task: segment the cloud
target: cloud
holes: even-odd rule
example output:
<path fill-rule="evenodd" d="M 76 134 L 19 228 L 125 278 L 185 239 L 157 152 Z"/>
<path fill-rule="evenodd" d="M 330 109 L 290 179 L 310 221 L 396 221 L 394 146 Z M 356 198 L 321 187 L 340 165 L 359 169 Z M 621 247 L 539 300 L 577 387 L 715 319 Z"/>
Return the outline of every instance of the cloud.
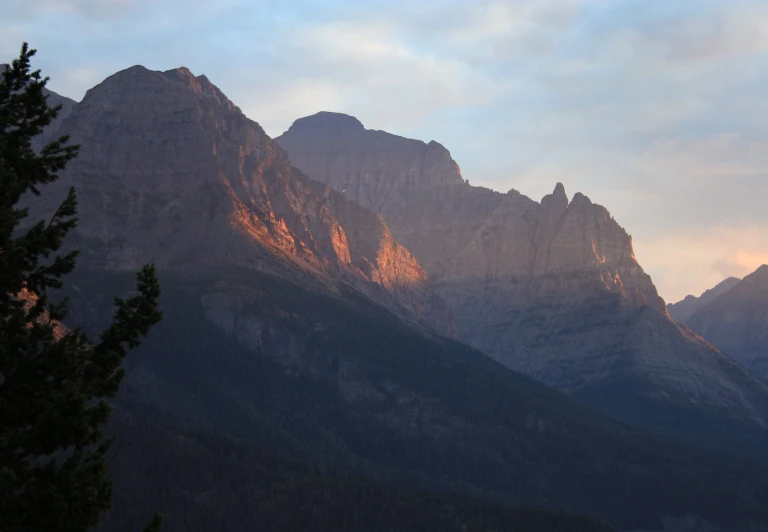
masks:
<path fill-rule="evenodd" d="M 305 50 L 316 50 L 314 60 L 327 68 L 324 77 L 331 73 L 334 79 L 341 79 L 341 88 L 345 94 L 348 108 L 366 109 L 363 117 L 383 126 L 409 127 L 440 109 L 485 103 L 500 88 L 484 73 L 464 63 L 426 51 L 412 48 L 398 38 L 394 31 L 386 25 L 341 24 L 313 28 L 304 33 L 300 41 Z"/>
<path fill-rule="evenodd" d="M 261 91 L 262 98 L 254 101 L 236 97 L 230 93 L 230 97 L 235 101 L 245 100 L 247 102 L 242 110 L 245 114 L 258 122 L 272 137 L 277 136 L 289 126 L 287 117 L 298 117 L 310 115 L 325 109 L 342 109 L 344 105 L 344 98 L 336 84 L 319 82 L 315 80 L 305 80 L 305 82 L 292 85 L 275 85 Z"/>
<path fill-rule="evenodd" d="M 584 2 L 583 0 L 572 0 L 556 1 L 548 0 L 508 2 L 493 0 L 491 1 L 478 1 L 460 18 L 453 17 L 454 25 L 447 28 L 443 37 L 447 40 L 464 45 L 470 44 L 490 46 L 492 56 L 506 58 L 550 52 L 554 49 L 560 33 L 574 23 Z"/>
<path fill-rule="evenodd" d="M 683 2 L 684 9 L 660 9 L 655 16 L 644 19 L 635 27 L 633 33 L 638 46 L 647 48 L 669 60 L 679 62 L 697 62 L 768 51 L 768 6 L 758 1 L 736 1 L 731 3 L 706 1 L 699 3 Z"/>
<path fill-rule="evenodd" d="M 728 182 L 728 178 L 741 178 L 753 176 L 768 177 L 768 139 L 760 140 L 746 137 L 736 131 L 696 140 L 686 140 L 678 138 L 654 143 L 645 150 L 641 156 L 641 161 L 645 164 L 639 168 L 652 175 L 673 175 L 677 178 L 699 183 L 703 180 L 713 180 L 720 185 Z"/>
<path fill-rule="evenodd" d="M 262 102 L 249 104 L 243 94 L 243 107 L 252 118 L 260 122 L 273 136 L 282 133 L 294 119 L 323 110 L 330 110 L 353 113 L 364 122 L 381 129 L 416 127 L 439 110 L 482 104 L 505 87 L 471 65 L 410 46 L 400 38 L 396 26 L 386 19 L 375 19 L 362 23 L 338 22 L 300 26 L 278 40 L 275 45 L 279 52 L 262 61 L 258 68 L 241 75 L 241 87 L 251 90 L 257 85 Z"/>

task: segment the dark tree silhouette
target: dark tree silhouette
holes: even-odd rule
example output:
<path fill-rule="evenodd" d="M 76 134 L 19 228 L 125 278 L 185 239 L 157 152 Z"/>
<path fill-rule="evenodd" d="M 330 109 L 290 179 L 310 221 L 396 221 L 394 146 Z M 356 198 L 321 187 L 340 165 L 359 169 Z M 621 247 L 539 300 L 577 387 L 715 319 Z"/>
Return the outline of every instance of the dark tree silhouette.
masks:
<path fill-rule="evenodd" d="M 153 265 L 145 265 L 138 274 L 138 294 L 126 300 L 116 297 L 113 322 L 100 334 L 98 342 L 92 342 L 80 328 L 65 328 L 66 302 L 50 304 L 47 290 L 62 288 L 62 278 L 74 269 L 76 252 L 58 254 L 64 238 L 76 225 L 76 196 L 73 188 L 49 221 L 42 220 L 31 226 L 22 223 L 30 211 L 18 205 L 24 195 L 39 196 L 40 187 L 53 182 L 78 152 L 78 146 L 69 145 L 66 135 L 35 152 L 31 141 L 57 116 L 60 107 L 50 108 L 43 88 L 49 80 L 30 70 L 30 58 L 36 53 L 24 43 L 19 57 L 0 76 L 0 530 L 7 532 L 36 531 L 83 532 L 97 524 L 103 511 L 111 506 L 112 486 L 105 455 L 112 441 L 101 433 L 112 409 L 107 400 L 116 394 L 124 373 L 120 365 L 128 349 L 138 347 L 139 341 L 162 316 L 157 306 L 160 290 Z M 158 530 L 159 520 L 155 518 L 147 529 Z"/>

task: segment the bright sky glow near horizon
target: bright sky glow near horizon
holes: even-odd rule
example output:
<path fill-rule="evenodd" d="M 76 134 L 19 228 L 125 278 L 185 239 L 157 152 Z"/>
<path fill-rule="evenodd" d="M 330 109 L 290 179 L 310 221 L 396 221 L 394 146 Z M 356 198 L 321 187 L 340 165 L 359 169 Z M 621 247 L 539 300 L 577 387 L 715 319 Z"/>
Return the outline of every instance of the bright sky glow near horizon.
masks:
<path fill-rule="evenodd" d="M 505 191 L 513 188 L 537 200 L 562 181 L 570 198 L 578 190 L 606 207 L 633 238 L 637 257 L 668 303 L 701 292 L 728 276 L 743 276 L 768 261 L 768 4 L 763 0 L 390 0 L 207 0 L 0 0 L 0 63 L 15 58 L 23 40 L 39 51 L 32 66 L 51 77 L 50 89 L 76 100 L 112 73 L 137 64 L 159 71 L 186 65 L 195 75 L 204 74 L 274 138 L 296 119 L 322 110 L 343 112 L 357 117 L 368 127 L 446 145 L 471 183 Z"/>

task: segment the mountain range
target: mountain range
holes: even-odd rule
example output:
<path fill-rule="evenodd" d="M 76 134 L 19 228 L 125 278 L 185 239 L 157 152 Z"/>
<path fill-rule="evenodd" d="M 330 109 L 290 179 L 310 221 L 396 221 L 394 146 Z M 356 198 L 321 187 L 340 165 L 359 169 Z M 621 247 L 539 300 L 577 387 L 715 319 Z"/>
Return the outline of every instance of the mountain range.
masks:
<path fill-rule="evenodd" d="M 465 494 L 501 505 L 511 504 L 560 509 L 631 530 L 764 530 L 768 519 L 768 468 L 757 460 L 732 455 L 737 444 L 747 453 L 761 444 L 768 415 L 768 386 L 669 316 L 651 281 L 636 262 L 629 237 L 604 209 L 579 193 L 569 201 L 561 185 L 539 204 L 514 191 L 504 194 L 467 185 L 444 147 L 366 130 L 353 118 L 326 113 L 298 122 L 275 143 L 207 79 L 180 68 L 161 73 L 134 66 L 111 76 L 88 92 L 46 135 L 69 134 L 81 151 L 58 182 L 29 204 L 35 219 L 51 214 L 69 185 L 78 191 L 80 224 L 68 245 L 80 249 L 79 268 L 64 294 L 71 298 L 70 320 L 96 332 L 108 317 L 113 294 L 131 290 L 131 271 L 148 260 L 159 266 L 165 319 L 127 362 L 127 378 L 118 400 L 122 411 L 145 420 L 114 425 L 126 446 L 111 460 L 122 496 L 108 519 L 137 514 L 159 503 L 170 516 L 168 530 L 188 529 L 184 523 L 215 523 L 223 508 L 242 508 L 255 499 L 254 512 L 270 512 L 270 488 L 245 475 L 240 486 L 205 475 L 169 473 L 192 463 L 211 473 L 242 455 L 243 471 L 271 471 L 253 448 L 314 464 L 323 479 L 343 470 L 380 486 Z M 155 460 L 149 471 L 121 458 L 127 455 Z M 724 454 L 683 443 L 704 438 Z M 147 440 L 136 437 L 130 426 L 149 426 Z"/>
<path fill-rule="evenodd" d="M 355 117 L 324 112 L 297 120 L 277 141 L 300 170 L 382 215 L 395 235 L 420 261 L 456 319 L 459 339 L 477 348 L 508 367 L 568 393 L 589 406 L 626 421 L 688 441 L 730 446 L 742 453 L 754 434 L 764 433 L 768 418 L 767 385 L 686 328 L 671 319 L 651 280 L 636 261 L 631 238 L 606 210 L 578 192 L 569 200 L 561 183 L 538 203 L 511 189 L 507 194 L 469 185 L 446 149 L 436 141 L 423 142 L 365 128 Z M 741 440 L 739 425 L 750 425 L 749 437 Z"/>

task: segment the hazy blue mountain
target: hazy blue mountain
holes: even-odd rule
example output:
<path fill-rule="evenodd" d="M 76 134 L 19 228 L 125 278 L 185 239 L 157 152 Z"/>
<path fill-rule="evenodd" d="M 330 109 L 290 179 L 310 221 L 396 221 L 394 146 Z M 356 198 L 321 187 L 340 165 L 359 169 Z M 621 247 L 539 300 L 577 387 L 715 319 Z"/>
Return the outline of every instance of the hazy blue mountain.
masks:
<path fill-rule="evenodd" d="M 684 323 L 697 311 L 701 308 L 728 291 L 739 283 L 741 279 L 734 277 L 730 277 L 722 281 L 712 288 L 705 291 L 698 297 L 691 295 L 686 296 L 683 300 L 673 303 L 668 304 L 667 308 L 671 316 L 678 321 Z"/>
<path fill-rule="evenodd" d="M 728 291 L 699 308 L 686 322 L 691 328 L 730 356 L 764 377 L 768 379 L 768 266 L 763 265 L 741 281 Z"/>

